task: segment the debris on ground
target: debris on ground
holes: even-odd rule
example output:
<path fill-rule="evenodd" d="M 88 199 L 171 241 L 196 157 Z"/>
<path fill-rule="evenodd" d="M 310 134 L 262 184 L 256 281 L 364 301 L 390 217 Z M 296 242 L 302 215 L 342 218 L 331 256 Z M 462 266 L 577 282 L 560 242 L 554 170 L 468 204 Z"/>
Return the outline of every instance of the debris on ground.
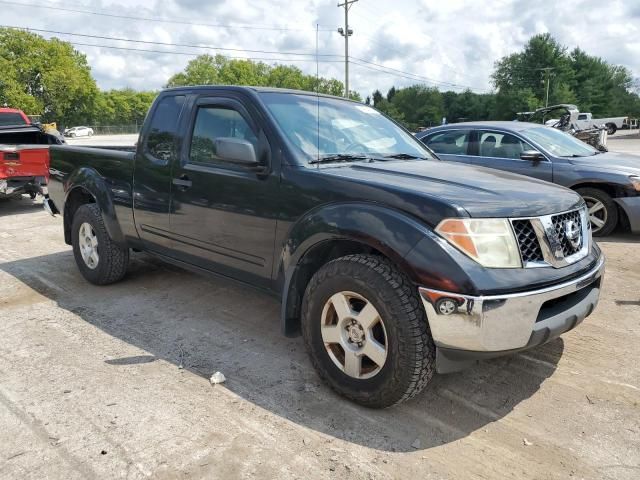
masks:
<path fill-rule="evenodd" d="M 226 377 L 221 372 L 217 371 L 211 376 L 210 381 L 212 385 L 223 383 L 226 381 Z"/>
<path fill-rule="evenodd" d="M 421 443 L 420 439 L 415 439 L 413 443 L 411 445 L 412 448 L 416 449 L 420 449 L 421 447 Z"/>
<path fill-rule="evenodd" d="M 523 444 L 526 446 L 532 446 L 533 444 L 533 443 L 529 441 L 525 438 L 523 438 Z"/>
<path fill-rule="evenodd" d="M 314 393 L 318 390 L 317 389 L 315 385 L 310 383 L 306 383 L 304 386 L 304 391 L 307 393 Z"/>

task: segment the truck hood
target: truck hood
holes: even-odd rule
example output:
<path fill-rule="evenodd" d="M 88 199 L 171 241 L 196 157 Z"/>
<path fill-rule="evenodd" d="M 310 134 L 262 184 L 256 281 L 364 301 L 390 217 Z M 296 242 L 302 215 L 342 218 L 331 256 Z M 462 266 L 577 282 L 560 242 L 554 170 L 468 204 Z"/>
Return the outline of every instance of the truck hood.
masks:
<path fill-rule="evenodd" d="M 630 154 L 608 152 L 587 157 L 570 158 L 570 164 L 580 167 L 586 167 L 595 169 L 599 171 L 614 172 L 630 175 L 640 175 L 640 156 Z"/>
<path fill-rule="evenodd" d="M 397 203 L 397 208 L 405 210 L 408 203 L 422 211 L 439 210 L 446 214 L 456 211 L 459 216 L 484 217 L 521 217 L 545 215 L 570 210 L 582 204 L 580 196 L 566 188 L 532 178 L 492 169 L 436 160 L 422 161 L 390 161 L 367 163 L 356 163 L 324 169 L 324 173 L 343 178 L 361 184 L 370 185 L 396 195 L 386 197 L 383 201 Z M 420 215 L 431 223 L 439 221 L 436 215 Z"/>

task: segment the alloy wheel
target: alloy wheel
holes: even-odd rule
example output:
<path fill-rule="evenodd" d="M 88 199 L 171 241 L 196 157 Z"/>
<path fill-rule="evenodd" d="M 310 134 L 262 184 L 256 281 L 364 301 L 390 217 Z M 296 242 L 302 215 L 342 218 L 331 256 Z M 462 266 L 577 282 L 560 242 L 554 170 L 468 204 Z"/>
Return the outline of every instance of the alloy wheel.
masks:
<path fill-rule="evenodd" d="M 321 334 L 326 350 L 334 364 L 343 372 L 350 377 L 358 379 L 368 379 L 378 374 L 386 362 L 388 351 L 387 333 L 382 318 L 372 303 L 362 296 L 354 292 L 342 291 L 331 296 L 327 301 L 323 309 L 321 320 Z"/>
<path fill-rule="evenodd" d="M 587 206 L 590 222 L 592 227 L 592 231 L 594 234 L 603 228 L 606 223 L 608 219 L 608 213 L 606 207 L 603 202 L 595 198 L 586 196 L 582 198 L 584 198 Z"/>
<path fill-rule="evenodd" d="M 88 268 L 93 269 L 97 268 L 99 262 L 98 247 L 98 239 L 93 228 L 89 223 L 85 222 L 80 226 L 79 233 L 79 246 L 81 255 L 84 262 Z"/>

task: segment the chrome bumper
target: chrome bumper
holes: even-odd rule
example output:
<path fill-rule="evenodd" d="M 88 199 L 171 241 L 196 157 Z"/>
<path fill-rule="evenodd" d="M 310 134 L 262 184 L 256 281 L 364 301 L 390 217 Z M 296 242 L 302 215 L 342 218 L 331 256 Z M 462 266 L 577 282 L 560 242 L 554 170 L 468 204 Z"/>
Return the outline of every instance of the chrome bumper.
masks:
<path fill-rule="evenodd" d="M 539 290 L 496 296 L 469 296 L 423 288 L 419 289 L 434 341 L 438 347 L 479 352 L 495 352 L 519 349 L 529 346 L 536 328 L 561 320 L 570 320 L 573 327 L 591 313 L 597 304 L 599 296 L 599 289 L 594 288 L 594 284 L 604 273 L 605 264 L 603 255 L 596 266 L 587 273 L 572 281 Z M 557 298 L 555 303 L 544 304 Z M 577 293 L 588 288 L 583 294 Z"/>

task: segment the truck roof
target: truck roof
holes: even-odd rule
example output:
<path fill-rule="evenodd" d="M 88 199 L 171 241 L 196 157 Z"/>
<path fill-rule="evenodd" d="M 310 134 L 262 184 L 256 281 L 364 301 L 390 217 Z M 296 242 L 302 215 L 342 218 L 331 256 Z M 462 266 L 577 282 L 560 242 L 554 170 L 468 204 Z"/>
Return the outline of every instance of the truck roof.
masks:
<path fill-rule="evenodd" d="M 195 86 L 187 86 L 173 87 L 165 89 L 161 92 L 178 91 L 186 91 L 190 92 L 207 91 L 233 91 L 256 92 L 262 92 L 281 93 L 314 96 L 344 100 L 354 101 L 343 97 L 325 94 L 321 93 L 317 94 L 311 91 L 261 86 L 248 86 L 226 85 L 199 85 Z"/>

